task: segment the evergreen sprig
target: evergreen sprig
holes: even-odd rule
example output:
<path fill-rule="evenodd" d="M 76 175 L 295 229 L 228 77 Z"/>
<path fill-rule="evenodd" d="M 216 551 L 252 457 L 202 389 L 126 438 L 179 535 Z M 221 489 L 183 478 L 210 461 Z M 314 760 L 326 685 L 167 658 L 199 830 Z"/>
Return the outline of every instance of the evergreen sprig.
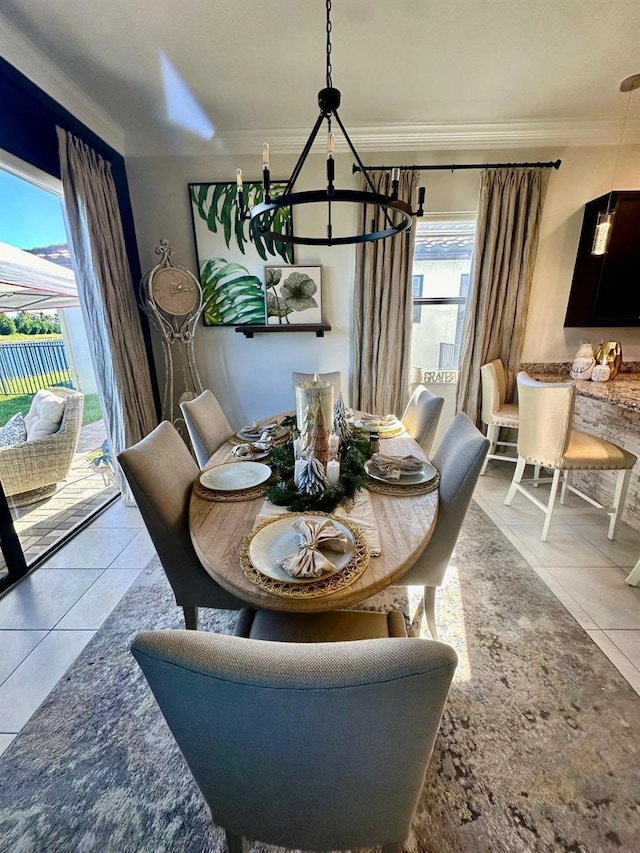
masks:
<path fill-rule="evenodd" d="M 274 448 L 271 453 L 270 465 L 278 480 L 268 488 L 267 498 L 276 505 L 285 507 L 294 512 L 316 511 L 331 512 L 343 501 L 353 498 L 358 490 L 364 486 L 367 476 L 363 464 L 370 455 L 369 435 L 365 430 L 354 430 L 353 435 L 342 443 L 340 454 L 341 465 L 339 482 L 317 494 L 300 494 L 293 481 L 294 470 L 293 444 L 291 440 L 283 446 Z"/>

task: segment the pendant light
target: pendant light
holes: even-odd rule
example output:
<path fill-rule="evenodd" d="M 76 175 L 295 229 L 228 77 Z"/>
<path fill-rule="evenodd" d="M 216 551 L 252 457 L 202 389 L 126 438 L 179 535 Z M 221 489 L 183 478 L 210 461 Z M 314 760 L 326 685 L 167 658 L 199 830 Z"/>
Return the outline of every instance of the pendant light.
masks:
<path fill-rule="evenodd" d="M 635 74 L 624 79 L 620 85 L 620 91 L 628 93 L 626 109 L 612 179 L 612 185 L 608 196 L 605 210 L 598 212 L 591 251 L 592 256 L 601 256 L 606 254 L 608 247 L 614 220 L 615 210 L 613 195 L 613 190 L 629 113 L 632 91 L 640 86 L 640 74 Z"/>
<path fill-rule="evenodd" d="M 398 197 L 400 170 L 396 167 L 391 174 L 391 193 L 387 195 L 378 193 L 341 120 L 338 111 L 341 100 L 341 92 L 332 86 L 331 45 L 331 0 L 326 0 L 326 86 L 317 94 L 320 113 L 281 196 L 271 196 L 270 185 L 269 144 L 264 142 L 262 165 L 263 201 L 253 205 L 251 196 L 245 206 L 242 172 L 237 169 L 237 211 L 240 219 L 250 221 L 250 230 L 262 239 L 296 244 L 329 246 L 369 242 L 393 236 L 410 228 L 414 217 L 423 215 L 425 189 L 421 186 L 418 196 L 418 210 L 412 211 L 411 200 L 402 200 Z M 324 236 L 308 236 L 273 228 L 279 210 L 313 204 L 326 206 L 327 215 L 326 232 Z M 340 189 L 335 186 L 334 140 L 333 121 L 338 126 L 367 184 L 367 190 Z M 295 191 L 294 186 L 320 129 L 326 122 L 326 187 L 317 190 Z M 333 208 L 335 204 L 361 205 L 382 212 L 382 222 L 377 226 L 375 217 L 363 216 L 363 231 L 345 236 L 333 234 Z"/>

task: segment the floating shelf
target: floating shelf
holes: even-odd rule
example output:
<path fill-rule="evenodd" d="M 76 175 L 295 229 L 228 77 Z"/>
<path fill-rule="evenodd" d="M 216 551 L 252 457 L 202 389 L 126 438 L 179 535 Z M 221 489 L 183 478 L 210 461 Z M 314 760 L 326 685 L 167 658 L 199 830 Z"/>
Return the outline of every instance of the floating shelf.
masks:
<path fill-rule="evenodd" d="M 249 324 L 234 327 L 236 332 L 244 334 L 246 338 L 253 338 L 256 333 L 305 332 L 314 332 L 317 337 L 323 337 L 325 332 L 331 330 L 331 326 L 326 323 L 321 324 L 299 324 L 255 325 Z"/>

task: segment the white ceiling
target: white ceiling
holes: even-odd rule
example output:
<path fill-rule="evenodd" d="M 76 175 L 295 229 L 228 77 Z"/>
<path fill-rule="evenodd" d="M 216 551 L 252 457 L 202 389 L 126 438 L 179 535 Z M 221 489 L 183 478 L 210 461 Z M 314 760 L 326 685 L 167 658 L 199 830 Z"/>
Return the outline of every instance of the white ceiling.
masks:
<path fill-rule="evenodd" d="M 618 143 L 628 99 L 618 91 L 621 79 L 640 71 L 640 0 L 333 0 L 333 82 L 343 93 L 342 119 L 359 147 L 366 149 L 504 146 L 555 143 Z M 63 85 L 81 101 L 84 93 L 97 105 L 93 125 L 100 118 L 122 128 L 126 153 L 207 153 L 253 149 L 264 136 L 284 150 L 297 151 L 317 115 L 316 96 L 325 78 L 325 9 L 322 0 L 26 0 L 1 0 L 0 48 L 8 60 L 33 77 L 29 63 L 41 73 L 46 64 L 39 50 L 63 73 L 52 70 L 48 87 Z M 173 101 L 193 119 L 199 108 L 216 129 L 211 142 L 171 121 L 162 63 L 181 81 Z M 640 143 L 640 94 L 632 98 L 626 140 Z M 24 37 L 38 49 L 29 57 Z"/>

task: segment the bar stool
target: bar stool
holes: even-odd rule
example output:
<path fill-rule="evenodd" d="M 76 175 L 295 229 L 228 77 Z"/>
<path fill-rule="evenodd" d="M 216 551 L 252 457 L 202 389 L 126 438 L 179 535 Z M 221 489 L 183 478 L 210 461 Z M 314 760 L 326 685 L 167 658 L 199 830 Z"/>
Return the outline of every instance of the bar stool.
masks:
<path fill-rule="evenodd" d="M 518 404 L 510 404 L 505 402 L 506 392 L 506 376 L 504 367 L 500 359 L 496 359 L 480 367 L 482 388 L 481 420 L 486 426 L 490 446 L 483 466 L 480 475 L 484 475 L 489 460 L 494 459 L 516 463 L 518 457 L 496 452 L 496 446 L 516 447 L 515 443 L 498 440 L 501 427 L 519 429 L 519 409 Z"/>
<path fill-rule="evenodd" d="M 571 382 L 545 383 L 533 379 L 521 371 L 517 377 L 520 417 L 520 427 L 518 435 L 518 458 L 513 479 L 504 504 L 510 505 L 517 492 L 521 492 L 546 514 L 541 539 L 546 542 L 561 474 L 562 480 L 560 503 L 564 505 L 567 489 L 610 515 L 608 538 L 614 540 L 627 491 L 632 469 L 638 457 L 617 445 L 596 436 L 572 428 L 575 404 L 576 386 Z M 612 505 L 607 508 L 569 483 L 571 471 L 609 470 L 618 472 Z M 523 483 L 551 483 L 551 489 L 548 504 L 544 503 L 523 488 Z M 553 477 L 540 478 L 536 475 L 533 480 L 522 480 L 527 462 L 553 470 Z"/>

